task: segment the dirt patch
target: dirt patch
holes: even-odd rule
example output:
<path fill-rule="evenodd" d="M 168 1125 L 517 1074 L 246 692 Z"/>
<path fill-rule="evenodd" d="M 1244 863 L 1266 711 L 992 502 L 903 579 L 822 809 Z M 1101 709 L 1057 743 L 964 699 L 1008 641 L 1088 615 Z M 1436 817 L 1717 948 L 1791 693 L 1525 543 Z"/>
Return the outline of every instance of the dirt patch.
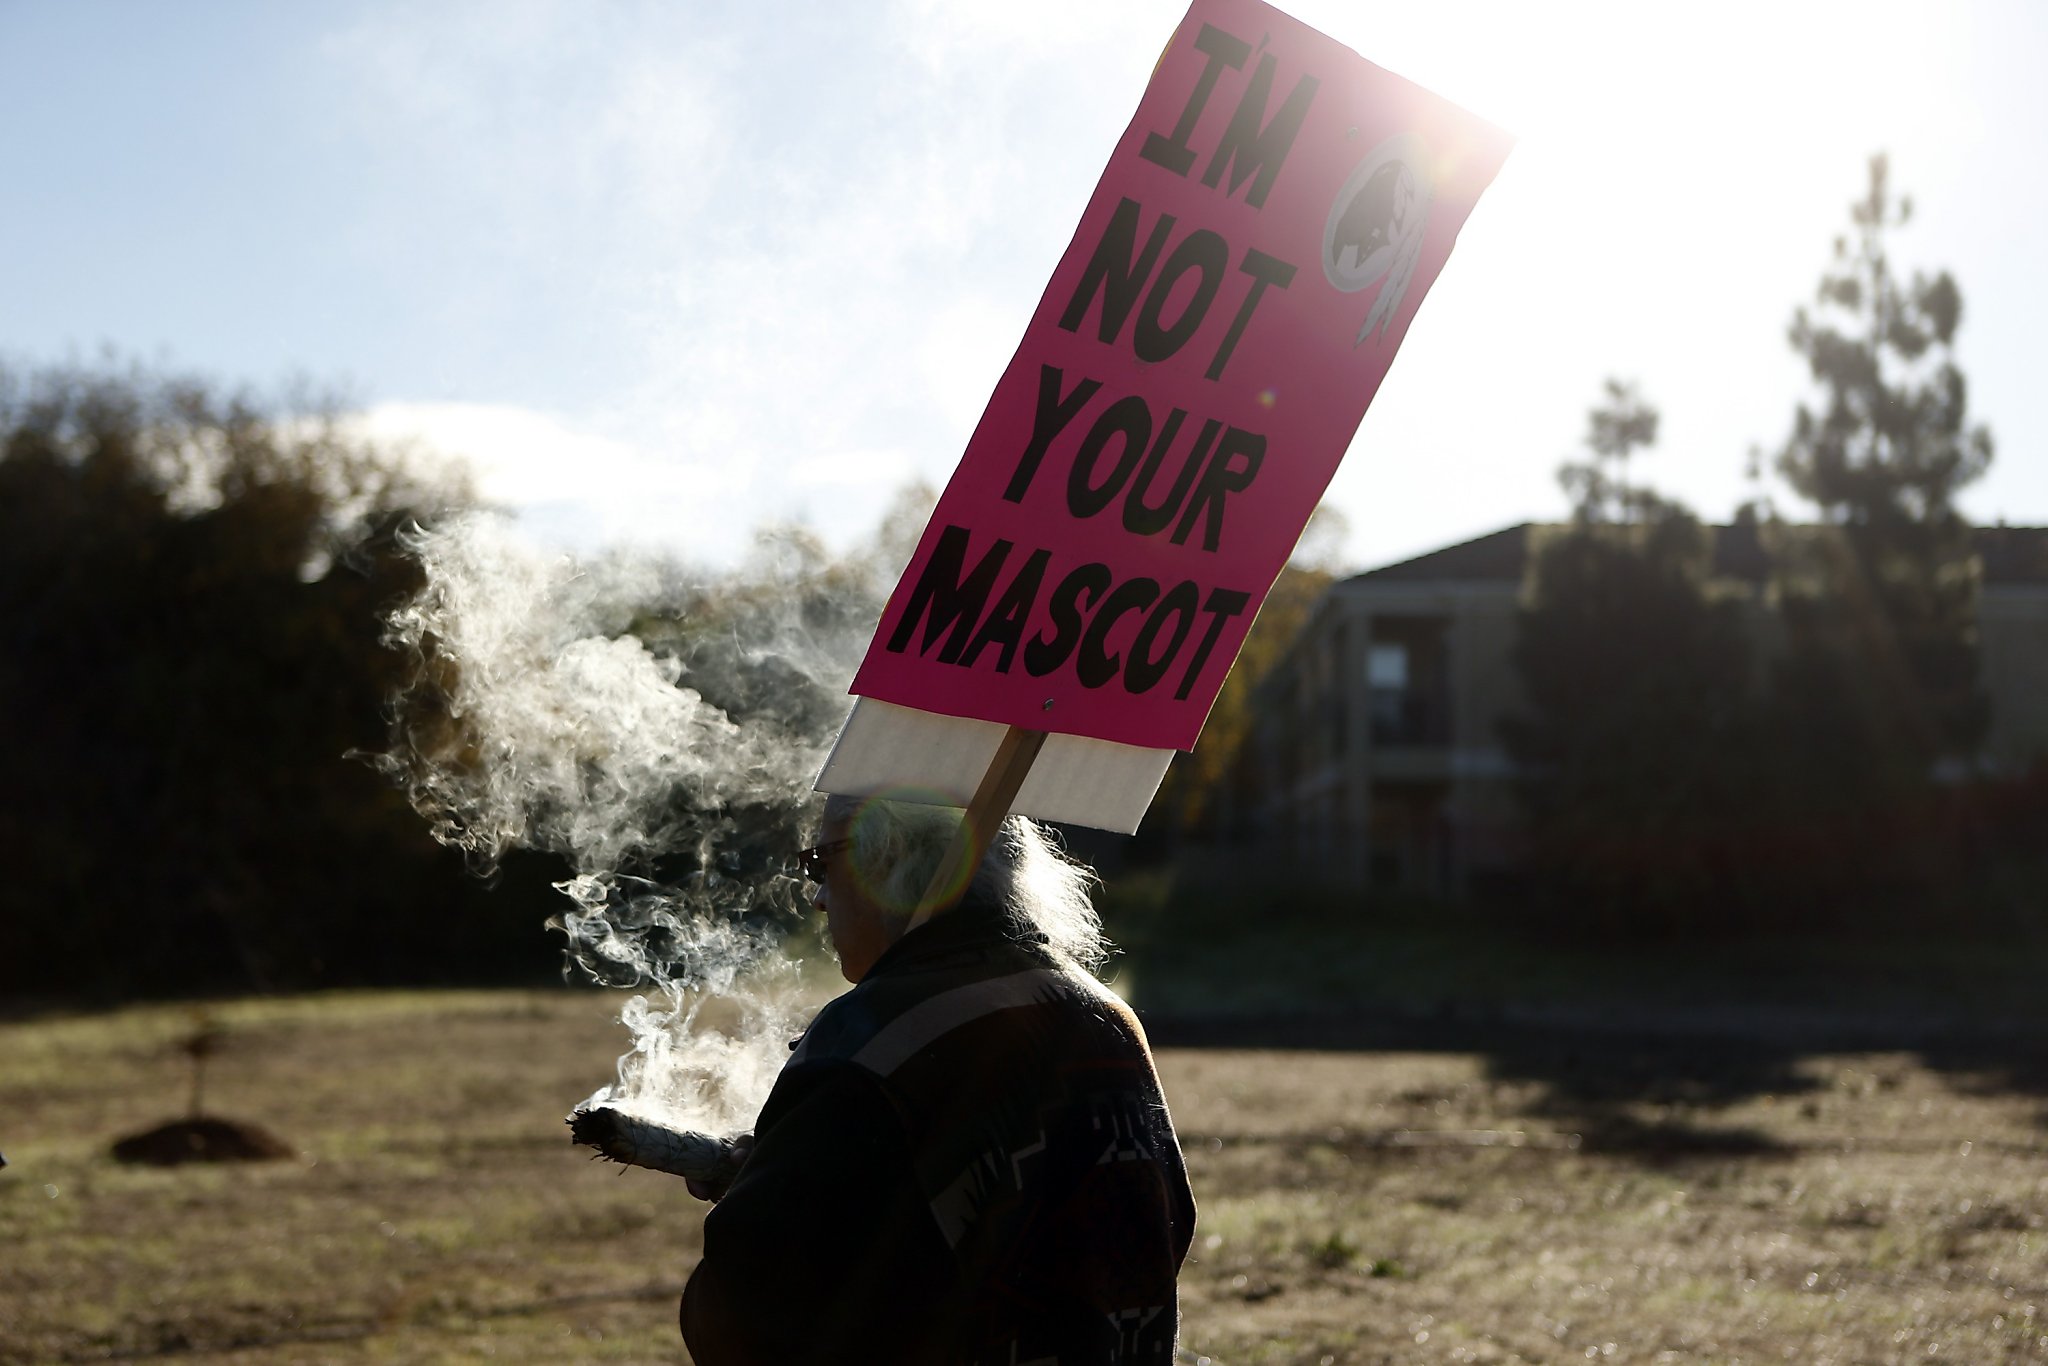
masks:
<path fill-rule="evenodd" d="M 111 1154 L 118 1163 L 169 1167 L 186 1163 L 211 1163 L 282 1160 L 297 1157 L 296 1150 L 277 1135 L 255 1123 L 212 1117 L 176 1120 L 121 1139 L 112 1145 Z"/>

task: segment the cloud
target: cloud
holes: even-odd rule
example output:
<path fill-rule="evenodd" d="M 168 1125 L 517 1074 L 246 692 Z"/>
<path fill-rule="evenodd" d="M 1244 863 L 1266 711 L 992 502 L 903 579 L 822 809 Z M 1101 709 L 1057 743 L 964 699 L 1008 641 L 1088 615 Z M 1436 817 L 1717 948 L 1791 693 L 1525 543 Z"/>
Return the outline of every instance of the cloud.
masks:
<path fill-rule="evenodd" d="M 479 494 L 488 502 L 520 511 L 522 523 L 545 540 L 587 550 L 614 541 L 659 546 L 706 558 L 723 558 L 743 543 L 751 522 L 746 510 L 751 481 L 745 470 L 677 457 L 675 453 L 579 429 L 554 415 L 508 405 L 392 402 L 373 406 L 356 419 L 365 435 L 386 442 L 411 444 L 431 454 L 462 461 L 475 473 Z"/>
<path fill-rule="evenodd" d="M 914 475 L 912 464 L 903 451 L 885 450 L 852 450 L 815 456 L 797 462 L 790 471 L 790 483 L 797 488 L 819 488 L 835 485 L 862 485 L 894 488 L 908 482 Z"/>
<path fill-rule="evenodd" d="M 1037 37 L 1024 63 L 968 12 L 814 10 L 791 38 L 762 27 L 715 29 L 665 9 L 592 7 L 529 0 L 514 5 L 375 6 L 328 40 L 327 51 L 353 82 L 362 136 L 394 162 L 412 218 L 384 232 L 394 255 L 440 262 L 439 274 L 423 279 L 457 383 L 427 384 L 413 399 L 482 398 L 499 409 L 543 408 L 580 432 L 612 431 L 688 470 L 734 472 L 761 492 L 800 498 L 807 483 L 848 483 L 848 451 L 876 478 L 943 481 L 1025 321 L 1109 146 L 1105 132 L 1086 137 L 1065 202 L 1027 183 L 1019 141 L 1039 136 L 1045 101 L 1032 72 L 1084 45 L 1074 29 Z M 530 461 L 495 477 L 506 498 L 557 500 L 556 478 Z M 435 424 L 476 444 L 483 417 L 441 404 Z M 591 457 L 584 480 L 648 472 L 647 462 Z M 488 436 L 505 450 L 528 450 L 538 429 L 527 419 Z M 902 46 L 913 35 L 924 58 L 905 61 Z M 589 492 L 583 503 L 616 502 L 619 494 Z"/>

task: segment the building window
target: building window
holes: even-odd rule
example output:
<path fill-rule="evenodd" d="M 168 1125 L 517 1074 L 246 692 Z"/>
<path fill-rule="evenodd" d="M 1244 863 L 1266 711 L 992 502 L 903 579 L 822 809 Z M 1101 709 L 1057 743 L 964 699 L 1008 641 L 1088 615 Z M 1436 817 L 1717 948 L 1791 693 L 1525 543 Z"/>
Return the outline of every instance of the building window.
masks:
<path fill-rule="evenodd" d="M 1368 647 L 1366 669 L 1372 731 L 1375 742 L 1385 743 L 1400 733 L 1409 684 L 1409 657 L 1407 644 L 1398 642 L 1375 642 Z"/>
<path fill-rule="evenodd" d="M 1374 617 L 1365 660 L 1366 684 L 1372 741 L 1375 745 L 1441 746 L 1449 743 L 1449 716 L 1447 641 L 1448 622 L 1441 616 L 1388 616 Z"/>
<path fill-rule="evenodd" d="M 1374 689 L 1406 690 L 1409 683 L 1409 650 L 1406 644 L 1398 642 L 1378 642 L 1368 648 L 1367 670 L 1368 686 Z"/>

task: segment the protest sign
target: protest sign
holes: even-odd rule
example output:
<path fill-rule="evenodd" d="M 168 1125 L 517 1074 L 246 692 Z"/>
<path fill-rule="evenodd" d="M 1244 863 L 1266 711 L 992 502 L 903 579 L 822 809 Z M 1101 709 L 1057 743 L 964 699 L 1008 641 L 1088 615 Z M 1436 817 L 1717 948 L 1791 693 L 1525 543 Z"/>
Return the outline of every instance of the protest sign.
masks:
<path fill-rule="evenodd" d="M 1197 0 L 1170 43 L 886 610 L 851 691 L 904 707 L 1149 749 L 1191 748 L 1252 619 L 1321 496 L 1468 213 L 1507 155 L 1506 135 L 1258 0 Z"/>

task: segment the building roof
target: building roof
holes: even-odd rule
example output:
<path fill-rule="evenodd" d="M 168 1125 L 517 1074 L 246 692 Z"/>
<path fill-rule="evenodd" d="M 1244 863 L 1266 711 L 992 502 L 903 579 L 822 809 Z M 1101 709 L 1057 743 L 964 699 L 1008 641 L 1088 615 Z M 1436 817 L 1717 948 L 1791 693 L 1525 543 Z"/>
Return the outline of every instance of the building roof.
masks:
<path fill-rule="evenodd" d="M 1531 523 L 1521 523 L 1490 534 L 1353 576 L 1353 581 L 1519 581 L 1523 575 Z"/>
<path fill-rule="evenodd" d="M 1524 574 L 1533 523 L 1522 523 L 1470 540 L 1355 575 L 1348 582 L 1519 582 Z M 2048 527 L 1975 527 L 1971 535 L 1983 565 L 1983 582 L 1990 584 L 2048 584 Z M 1718 578 L 1760 583 L 1768 578 L 1771 564 L 1755 522 L 1739 522 L 1714 528 L 1714 575 Z"/>

